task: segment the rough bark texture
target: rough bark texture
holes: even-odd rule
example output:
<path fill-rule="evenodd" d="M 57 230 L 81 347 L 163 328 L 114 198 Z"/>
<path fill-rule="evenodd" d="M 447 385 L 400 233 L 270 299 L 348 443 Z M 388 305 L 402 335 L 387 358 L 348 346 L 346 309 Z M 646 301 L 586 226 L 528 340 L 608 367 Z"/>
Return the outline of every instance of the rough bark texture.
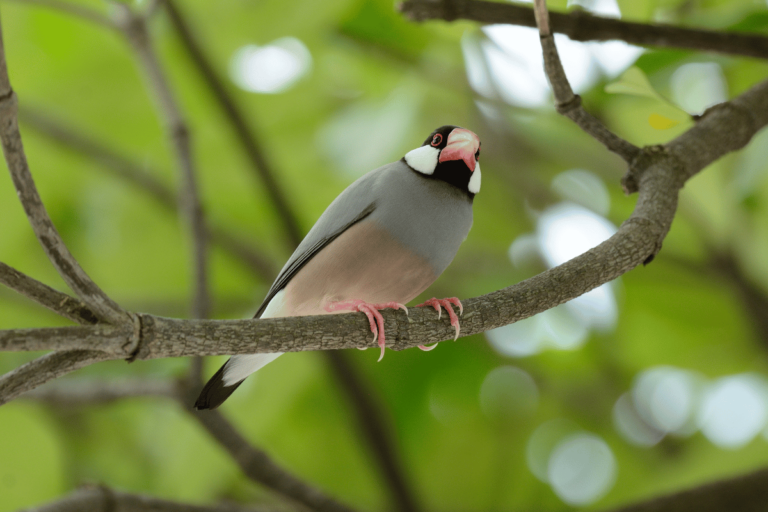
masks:
<path fill-rule="evenodd" d="M 0 283 L 5 285 L 56 313 L 66 318 L 81 324 L 95 324 L 98 320 L 91 310 L 82 302 L 56 290 L 28 276 L 5 264 L 0 261 Z"/>

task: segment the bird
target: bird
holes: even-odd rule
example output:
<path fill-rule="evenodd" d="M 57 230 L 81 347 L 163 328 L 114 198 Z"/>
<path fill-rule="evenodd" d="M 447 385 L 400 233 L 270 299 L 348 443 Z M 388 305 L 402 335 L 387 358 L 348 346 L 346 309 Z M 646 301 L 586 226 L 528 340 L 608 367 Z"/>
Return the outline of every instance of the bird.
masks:
<path fill-rule="evenodd" d="M 345 189 L 325 210 L 281 270 L 253 318 L 267 318 L 324 314 L 358 311 L 365 313 L 383 358 L 385 345 L 384 322 L 379 310 L 389 308 L 407 310 L 406 304 L 427 289 L 453 260 L 461 244 L 467 237 L 473 221 L 472 209 L 474 198 L 481 188 L 480 139 L 471 130 L 446 124 L 433 131 L 421 145 L 405 154 L 403 158 L 368 172 Z M 195 409 L 213 409 L 222 404 L 249 375 L 279 357 L 282 352 L 232 356 L 207 382 L 195 403 Z M 460 325 L 452 306 L 464 309 L 457 297 L 444 299 L 433 298 L 416 307 L 434 307 L 439 317 L 445 308 L 458 339 Z M 376 134 L 362 138 L 361 143 L 376 144 Z M 422 350 L 435 349 L 421 345 Z"/>

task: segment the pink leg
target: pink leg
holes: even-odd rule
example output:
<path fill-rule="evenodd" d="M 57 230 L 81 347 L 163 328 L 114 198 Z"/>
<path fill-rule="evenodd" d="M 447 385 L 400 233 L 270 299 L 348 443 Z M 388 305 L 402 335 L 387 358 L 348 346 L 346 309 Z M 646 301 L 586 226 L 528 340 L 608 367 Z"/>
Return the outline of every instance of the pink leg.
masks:
<path fill-rule="evenodd" d="M 390 302 L 378 304 L 369 304 L 361 300 L 353 300 L 349 301 L 332 303 L 325 306 L 325 310 L 329 312 L 340 311 L 346 310 L 363 312 L 368 318 L 371 330 L 374 335 L 374 343 L 378 338 L 378 345 L 382 351 L 378 361 L 381 361 L 384 355 L 385 347 L 385 338 L 384 321 L 383 317 L 378 311 L 385 308 L 402 309 L 408 315 L 408 310 L 406 306 L 402 304 L 394 302 Z"/>
<path fill-rule="evenodd" d="M 432 306 L 438 313 L 438 318 L 441 318 L 441 311 L 444 307 L 450 316 L 451 324 L 455 329 L 456 333 L 454 340 L 458 339 L 460 332 L 460 326 L 458 318 L 450 305 L 454 305 L 459 308 L 460 314 L 463 314 L 463 306 L 458 298 L 454 297 L 443 299 L 436 299 L 434 297 L 415 307 L 419 307 Z M 426 347 L 421 344 L 418 348 L 425 351 L 433 350 L 438 345 L 436 344 L 431 347 Z"/>

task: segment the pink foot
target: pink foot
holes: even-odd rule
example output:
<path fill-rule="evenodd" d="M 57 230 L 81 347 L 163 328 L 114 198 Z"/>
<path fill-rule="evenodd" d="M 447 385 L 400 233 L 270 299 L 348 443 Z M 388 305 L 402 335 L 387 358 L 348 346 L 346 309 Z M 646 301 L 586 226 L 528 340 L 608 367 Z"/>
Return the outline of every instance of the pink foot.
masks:
<path fill-rule="evenodd" d="M 378 361 L 381 361 L 384 355 L 385 345 L 384 318 L 378 311 L 385 308 L 402 309 L 408 315 L 408 310 L 405 305 L 395 302 L 390 302 L 378 304 L 369 304 L 361 300 L 353 300 L 349 301 L 332 303 L 325 306 L 325 310 L 329 312 L 340 311 L 346 310 L 363 312 L 368 318 L 371 330 L 374 335 L 374 342 L 378 341 L 378 345 L 382 351 Z"/>
<path fill-rule="evenodd" d="M 449 315 L 451 321 L 451 325 L 454 327 L 456 332 L 454 341 L 458 339 L 460 332 L 460 326 L 458 318 L 450 305 L 456 305 L 459 309 L 461 314 L 463 314 L 463 306 L 458 298 L 454 297 L 443 299 L 436 299 L 434 297 L 415 307 L 419 307 L 432 306 L 438 313 L 438 318 L 441 318 L 442 311 L 441 308 L 445 308 Z M 438 345 L 436 344 L 431 347 L 427 347 L 423 345 L 418 346 L 418 348 L 424 351 L 429 351 L 434 349 Z"/>

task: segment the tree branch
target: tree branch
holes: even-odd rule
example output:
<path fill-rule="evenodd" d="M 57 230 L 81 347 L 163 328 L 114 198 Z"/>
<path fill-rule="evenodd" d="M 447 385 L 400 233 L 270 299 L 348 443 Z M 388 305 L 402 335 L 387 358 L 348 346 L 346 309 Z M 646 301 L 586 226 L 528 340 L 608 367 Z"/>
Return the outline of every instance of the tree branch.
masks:
<path fill-rule="evenodd" d="M 632 144 L 614 134 L 599 121 L 582 107 L 580 96 L 574 94 L 563 69 L 550 27 L 549 15 L 543 2 L 537 1 L 534 12 L 538 23 L 546 73 L 553 91 L 558 112 L 572 120 L 583 130 L 605 146 L 606 148 L 622 157 L 630 165 L 640 154 L 640 149 Z"/>
<path fill-rule="evenodd" d="M 334 374 L 353 407 L 361 430 L 379 463 L 383 478 L 391 490 L 394 510 L 405 512 L 414 512 L 421 509 L 403 473 L 391 435 L 387 430 L 387 424 L 375 404 L 371 396 L 371 391 L 364 380 L 355 372 L 354 367 L 347 359 L 345 354 L 339 351 L 325 351 L 326 355 Z"/>
<path fill-rule="evenodd" d="M 133 320 L 95 284 L 80 266 L 69 251 L 52 222 L 40 198 L 26 160 L 17 120 L 17 97 L 11 87 L 8 75 L 2 38 L 2 27 L 0 27 L 0 135 L 7 165 L 21 203 L 36 235 L 51 262 L 65 281 L 94 313 L 101 320 L 117 324 Z"/>
<path fill-rule="evenodd" d="M 174 192 L 165 184 L 155 177 L 158 173 L 147 169 L 143 166 L 130 160 L 98 142 L 79 133 L 76 128 L 61 123 L 46 116 L 35 110 L 20 107 L 19 114 L 23 125 L 29 126 L 59 144 L 95 160 L 106 170 L 145 193 L 170 212 L 178 211 L 178 203 Z M 270 259 L 252 246 L 241 240 L 238 236 L 224 228 L 206 224 L 210 241 L 243 262 L 257 277 L 266 281 L 273 280 L 277 269 Z"/>
<path fill-rule="evenodd" d="M 0 261 L 0 282 L 12 289 L 54 312 L 79 324 L 93 324 L 98 321 L 91 310 L 82 302 L 50 287 L 24 274 L 5 264 Z"/>
<path fill-rule="evenodd" d="M 163 0 L 170 20 L 192 61 L 230 122 L 254 170 L 265 187 L 268 195 L 279 215 L 280 219 L 287 234 L 291 250 L 299 245 L 303 237 L 297 218 L 276 179 L 275 174 L 253 129 L 253 114 L 250 112 L 251 121 L 247 122 L 233 98 L 216 72 L 181 12 L 172 0 Z"/>
<path fill-rule="evenodd" d="M 228 504 L 213 506 L 205 506 L 188 504 L 142 495 L 121 492 L 101 486 L 86 486 L 78 489 L 69 495 L 52 503 L 24 510 L 20 512 L 166 512 L 279 512 L 277 508 L 257 507 L 244 507 Z"/>
<path fill-rule="evenodd" d="M 192 316 L 196 318 L 205 318 L 209 317 L 210 301 L 208 287 L 207 252 L 207 233 L 202 205 L 199 197 L 196 174 L 190 148 L 189 131 L 155 52 L 152 46 L 144 17 L 136 14 L 126 5 L 120 2 L 115 2 L 114 22 L 121 28 L 143 69 L 149 89 L 155 96 L 159 113 L 166 127 L 169 139 L 174 149 L 179 168 L 181 187 L 179 204 L 182 217 L 188 225 L 193 245 L 193 258 L 194 294 L 192 308 Z"/>
<path fill-rule="evenodd" d="M 280 467 L 264 452 L 252 446 L 218 410 L 197 411 L 192 406 L 199 390 L 198 386 L 182 386 L 179 396 L 183 409 L 196 419 L 201 425 L 230 455 L 249 479 L 266 486 L 318 512 L 354 512 L 351 508 L 334 500 L 315 488 L 298 479 Z"/>
<path fill-rule="evenodd" d="M 636 45 L 679 48 L 768 59 L 768 37 L 756 34 L 745 34 L 685 28 L 662 24 L 645 24 L 595 16 L 580 10 L 575 10 L 567 14 L 551 13 L 551 31 L 564 34 L 574 41 L 596 41 L 619 40 Z M 415 21 L 438 19 L 449 21 L 464 19 L 490 24 L 510 24 L 536 28 L 533 9 L 506 3 L 477 0 L 407 0 L 400 5 L 400 11 Z"/>
<path fill-rule="evenodd" d="M 49 381 L 81 368 L 97 362 L 114 359 L 103 352 L 92 350 L 75 350 L 63 352 L 54 352 L 43 356 L 23 365 L 4 375 L 0 376 L 0 406 L 25 392 L 36 388 Z"/>
<path fill-rule="evenodd" d="M 644 502 L 613 510 L 612 512 L 720 512 L 724 511 L 735 512 L 764 512 L 768 501 L 768 469 L 762 469 L 753 473 L 702 485 L 695 488 L 649 500 Z"/>
<path fill-rule="evenodd" d="M 678 192 L 686 179 L 720 156 L 743 146 L 749 137 L 768 123 L 768 81 L 757 85 L 732 101 L 737 106 L 720 105 L 701 118 L 694 128 L 664 146 L 645 148 L 627 177 L 640 189 L 635 211 L 612 237 L 598 246 L 569 261 L 522 282 L 490 294 L 464 301 L 465 311 L 462 321 L 462 332 L 468 336 L 524 319 L 572 299 L 625 273 L 649 259 L 658 251 L 675 215 Z M 373 346 L 365 315 L 353 314 L 247 320 L 181 320 L 141 315 L 140 347 L 132 354 L 141 359 L 198 355 L 240 354 L 308 350 L 325 350 Z M 453 332 L 447 318 L 437 322 L 434 311 L 414 307 L 407 318 L 403 312 L 385 311 L 386 333 L 390 348 L 398 350 L 452 338 Z M 74 346 L 78 346 L 80 333 L 67 334 L 66 328 L 56 331 L 58 343 L 63 343 L 66 335 Z M 46 329 L 37 330 L 38 336 L 47 336 Z M 14 336 L 31 336 L 35 334 L 16 332 Z M 702 149 L 700 140 L 709 142 L 709 147 Z M 0 390 L 0 396 L 4 402 L 10 398 Z M 688 135 L 695 130 L 699 138 Z M 111 341 L 104 349 L 111 350 Z"/>
<path fill-rule="evenodd" d="M 176 386 L 172 382 L 160 380 L 148 380 L 138 379 L 114 381 L 110 380 L 65 380 L 54 385 L 44 386 L 23 394 L 20 398 L 41 402 L 57 407 L 67 408 L 79 406 L 98 405 L 109 403 L 127 398 L 144 397 L 176 397 Z"/>

